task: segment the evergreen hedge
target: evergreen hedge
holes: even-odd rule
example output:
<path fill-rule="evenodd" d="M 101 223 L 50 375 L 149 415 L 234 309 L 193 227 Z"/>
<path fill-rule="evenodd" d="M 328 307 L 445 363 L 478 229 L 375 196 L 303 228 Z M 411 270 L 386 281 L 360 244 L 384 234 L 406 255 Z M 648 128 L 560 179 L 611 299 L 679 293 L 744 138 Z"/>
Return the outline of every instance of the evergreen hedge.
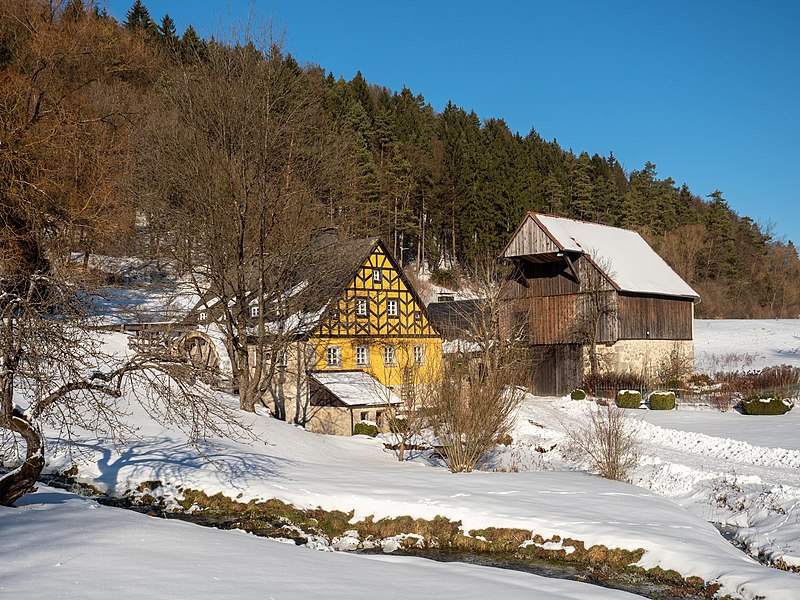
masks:
<path fill-rule="evenodd" d="M 634 390 L 622 390 L 618 392 L 616 400 L 617 406 L 621 408 L 639 408 L 641 403 L 641 392 Z"/>
<path fill-rule="evenodd" d="M 649 397 L 650 410 L 673 410 L 676 406 L 676 397 L 674 392 L 668 391 L 657 391 L 651 393 Z"/>
<path fill-rule="evenodd" d="M 792 409 L 792 404 L 778 397 L 773 393 L 767 393 L 750 396 L 742 400 L 741 405 L 743 413 L 749 415 L 779 415 L 784 414 Z"/>
<path fill-rule="evenodd" d="M 366 435 L 370 437 L 374 437 L 378 435 L 378 430 L 377 426 L 371 423 L 362 421 L 355 424 L 353 431 L 353 435 Z"/>
<path fill-rule="evenodd" d="M 570 396 L 572 400 L 582 400 L 586 399 L 587 396 L 585 391 L 581 389 L 575 389 L 575 390 L 571 392 Z"/>

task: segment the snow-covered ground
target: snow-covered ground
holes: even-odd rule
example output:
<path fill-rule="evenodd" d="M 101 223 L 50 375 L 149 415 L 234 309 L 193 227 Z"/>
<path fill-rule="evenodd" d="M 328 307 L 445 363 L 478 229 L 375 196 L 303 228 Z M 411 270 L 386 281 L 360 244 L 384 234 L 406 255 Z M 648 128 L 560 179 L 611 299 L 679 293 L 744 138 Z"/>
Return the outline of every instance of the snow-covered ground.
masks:
<path fill-rule="evenodd" d="M 800 411 L 791 411 L 785 416 L 756 417 L 711 411 L 651 411 L 627 410 L 626 415 L 635 421 L 642 443 L 642 460 L 632 477 L 633 483 L 676 502 L 700 519 L 736 527 L 740 541 L 748 546 L 752 554 L 791 566 L 800 566 L 800 445 L 797 434 L 800 429 Z M 588 412 L 597 408 L 593 402 L 564 399 L 529 398 L 521 409 L 514 437 L 516 443 L 492 457 L 493 468 L 525 470 L 532 469 L 584 469 L 588 466 L 565 450 L 567 445 L 563 428 L 587 418 Z M 797 593 L 800 598 L 800 576 L 795 575 Z"/>
<path fill-rule="evenodd" d="M 105 439 L 85 439 L 79 455 L 54 457 L 50 468 L 63 469 L 80 460 L 80 478 L 119 495 L 148 479 L 164 481 L 161 493 L 178 494 L 177 486 L 224 493 L 234 499 L 275 498 L 300 506 L 355 511 L 354 518 L 408 515 L 427 519 L 439 515 L 462 521 L 464 531 L 487 526 L 523 528 L 547 538 L 556 535 L 627 549 L 645 548 L 641 566 L 658 566 L 723 584 L 722 593 L 772 600 L 800 598 L 800 576 L 761 565 L 726 542 L 708 521 L 734 524 L 752 550 L 793 565 L 800 563 L 800 411 L 777 417 L 753 417 L 708 411 L 628 412 L 638 420 L 644 443 L 643 462 L 634 475 L 635 486 L 606 480 L 580 472 L 586 466 L 565 450 L 563 425 L 586 418 L 592 402 L 528 397 L 519 412 L 513 444 L 490 457 L 483 472 L 455 475 L 425 461 L 398 463 L 376 439 L 323 437 L 263 416 L 248 417 L 257 441 L 214 439 L 196 449 L 182 434 L 159 426 L 134 407 L 129 419 L 138 429 L 138 438 L 115 450 Z M 100 507 L 90 501 L 47 490 L 21 500 L 19 509 L 0 509 L 0 595 L 133 598 L 151 588 L 164 597 L 242 597 L 255 591 L 264 597 L 297 599 L 319 594 L 340 598 L 379 594 L 383 597 L 439 597 L 455 587 L 463 597 L 625 598 L 626 594 L 507 571 L 392 557 L 380 559 L 315 552 L 239 533 L 210 530 Z M 760 355 L 784 357 L 782 339 L 791 340 L 800 322 L 766 322 L 787 333 L 766 335 L 759 346 L 755 334 L 741 333 L 742 344 Z M 698 350 L 716 355 L 735 345 L 736 327 L 717 333 L 718 322 L 700 322 L 697 329 Z M 117 333 L 109 337 L 121 348 L 125 340 Z"/>
<path fill-rule="evenodd" d="M 441 563 L 420 559 L 317 552 L 236 531 L 224 531 L 148 517 L 128 511 L 102 507 L 92 501 L 50 488 L 20 500 L 16 509 L 0 508 L 0 529 L 3 535 L 0 547 L 0 598 L 30 599 L 126 600 L 147 597 L 170 599 L 261 599 L 306 600 L 310 598 L 346 599 L 376 597 L 389 600 L 454 597 L 481 600 L 489 598 L 575 600 L 626 600 L 638 596 L 570 581 L 549 579 L 530 574 L 455 563 Z"/>
<path fill-rule="evenodd" d="M 695 338 L 695 368 L 699 371 L 713 374 L 718 371 L 759 370 L 767 366 L 786 364 L 800 366 L 800 319 L 784 319 L 782 320 L 696 320 L 694 328 Z"/>

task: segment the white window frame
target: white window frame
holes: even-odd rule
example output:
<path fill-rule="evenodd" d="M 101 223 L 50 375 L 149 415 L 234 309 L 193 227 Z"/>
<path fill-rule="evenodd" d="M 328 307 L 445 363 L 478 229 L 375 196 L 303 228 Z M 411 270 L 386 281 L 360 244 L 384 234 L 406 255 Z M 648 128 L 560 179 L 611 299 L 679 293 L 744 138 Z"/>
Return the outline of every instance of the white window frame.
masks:
<path fill-rule="evenodd" d="M 284 349 L 278 351 L 277 355 L 277 359 L 276 366 L 280 368 L 286 368 L 288 365 L 288 351 Z"/>
<path fill-rule="evenodd" d="M 392 318 L 399 317 L 399 299 L 395 298 L 387 298 L 387 316 Z"/>
<path fill-rule="evenodd" d="M 356 317 L 368 317 L 369 313 L 369 303 L 368 298 L 358 297 L 355 300 L 355 313 Z"/>
<path fill-rule="evenodd" d="M 383 279 L 382 272 L 380 268 L 372 268 L 372 280 L 373 284 L 382 285 Z"/>
<path fill-rule="evenodd" d="M 370 363 L 370 357 L 369 346 L 356 346 L 355 351 L 355 356 L 356 366 L 361 367 L 368 367 Z"/>
<path fill-rule="evenodd" d="M 207 320 L 208 316 L 207 311 L 201 311 L 199 314 L 198 320 L 200 323 L 204 323 L 208 321 Z"/>
<path fill-rule="evenodd" d="M 259 305 L 260 304 L 256 303 L 250 306 L 250 316 L 251 318 L 255 318 L 259 317 Z"/>
<path fill-rule="evenodd" d="M 425 365 L 425 357 L 426 353 L 425 350 L 425 346 L 421 345 L 417 345 L 413 347 L 413 360 L 415 365 Z"/>
<path fill-rule="evenodd" d="M 397 361 L 396 350 L 394 346 L 386 345 L 384 348 L 384 366 L 397 366 Z"/>
<path fill-rule="evenodd" d="M 342 367 L 342 354 L 340 346 L 335 346 L 331 345 L 326 347 L 326 366 L 330 368 Z"/>

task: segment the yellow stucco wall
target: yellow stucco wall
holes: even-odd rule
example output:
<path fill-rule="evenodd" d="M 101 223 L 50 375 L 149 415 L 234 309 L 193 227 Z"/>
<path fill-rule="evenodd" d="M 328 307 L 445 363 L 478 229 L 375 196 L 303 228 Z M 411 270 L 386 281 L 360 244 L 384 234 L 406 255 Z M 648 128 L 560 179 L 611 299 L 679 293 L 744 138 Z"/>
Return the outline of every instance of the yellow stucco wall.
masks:
<path fill-rule="evenodd" d="M 394 337 L 390 338 L 315 338 L 317 359 L 316 370 L 363 370 L 369 373 L 384 385 L 392 387 L 410 382 L 402 380 L 404 375 L 412 377 L 411 383 L 430 383 L 438 380 L 441 376 L 442 354 L 442 340 L 437 338 L 410 338 Z M 331 346 L 339 347 L 341 356 L 341 366 L 331 366 L 327 364 L 326 350 Z M 368 348 L 369 366 L 358 365 L 356 361 L 356 349 L 360 345 Z M 384 360 L 384 349 L 388 346 L 393 347 L 396 359 L 394 364 L 386 364 Z M 424 348 L 424 359 L 422 363 L 414 363 L 414 349 L 415 345 Z M 413 373 L 408 373 L 409 368 L 413 369 Z"/>

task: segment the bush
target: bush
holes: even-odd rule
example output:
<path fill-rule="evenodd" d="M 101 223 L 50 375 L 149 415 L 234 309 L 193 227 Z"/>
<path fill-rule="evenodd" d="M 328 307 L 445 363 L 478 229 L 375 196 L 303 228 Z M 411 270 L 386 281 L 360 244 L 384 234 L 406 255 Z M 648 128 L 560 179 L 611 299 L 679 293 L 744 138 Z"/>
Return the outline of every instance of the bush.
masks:
<path fill-rule="evenodd" d="M 574 400 L 582 400 L 586 399 L 587 396 L 585 391 L 581 389 L 577 389 L 573 391 L 572 391 L 570 395 L 571 399 Z"/>
<path fill-rule="evenodd" d="M 650 410 L 673 410 L 676 406 L 676 397 L 674 392 L 668 391 L 657 391 L 651 393 L 649 397 Z"/>
<path fill-rule="evenodd" d="M 784 414 L 789 411 L 792 407 L 791 403 L 778 397 L 773 393 L 767 393 L 747 397 L 741 401 L 741 405 L 743 413 L 749 415 L 779 415 Z"/>
<path fill-rule="evenodd" d="M 376 425 L 372 423 L 362 421 L 355 424 L 353 431 L 353 435 L 366 435 L 370 437 L 375 437 L 378 433 L 378 429 Z"/>
<path fill-rule="evenodd" d="M 623 390 L 618 393 L 616 399 L 617 406 L 621 408 L 639 408 L 641 403 L 641 392 L 634 390 Z"/>
<path fill-rule="evenodd" d="M 603 477 L 621 481 L 627 481 L 631 473 L 639 463 L 641 454 L 641 445 L 637 420 L 626 416 L 623 411 L 611 404 L 591 411 L 588 419 L 565 428 L 571 447 L 588 459 L 593 468 Z"/>
<path fill-rule="evenodd" d="M 788 365 L 766 367 L 760 371 L 721 373 L 716 373 L 716 379 L 723 384 L 723 391 L 739 392 L 746 394 L 752 394 L 758 390 L 771 389 L 783 389 L 789 391 L 800 383 L 800 367 Z"/>

